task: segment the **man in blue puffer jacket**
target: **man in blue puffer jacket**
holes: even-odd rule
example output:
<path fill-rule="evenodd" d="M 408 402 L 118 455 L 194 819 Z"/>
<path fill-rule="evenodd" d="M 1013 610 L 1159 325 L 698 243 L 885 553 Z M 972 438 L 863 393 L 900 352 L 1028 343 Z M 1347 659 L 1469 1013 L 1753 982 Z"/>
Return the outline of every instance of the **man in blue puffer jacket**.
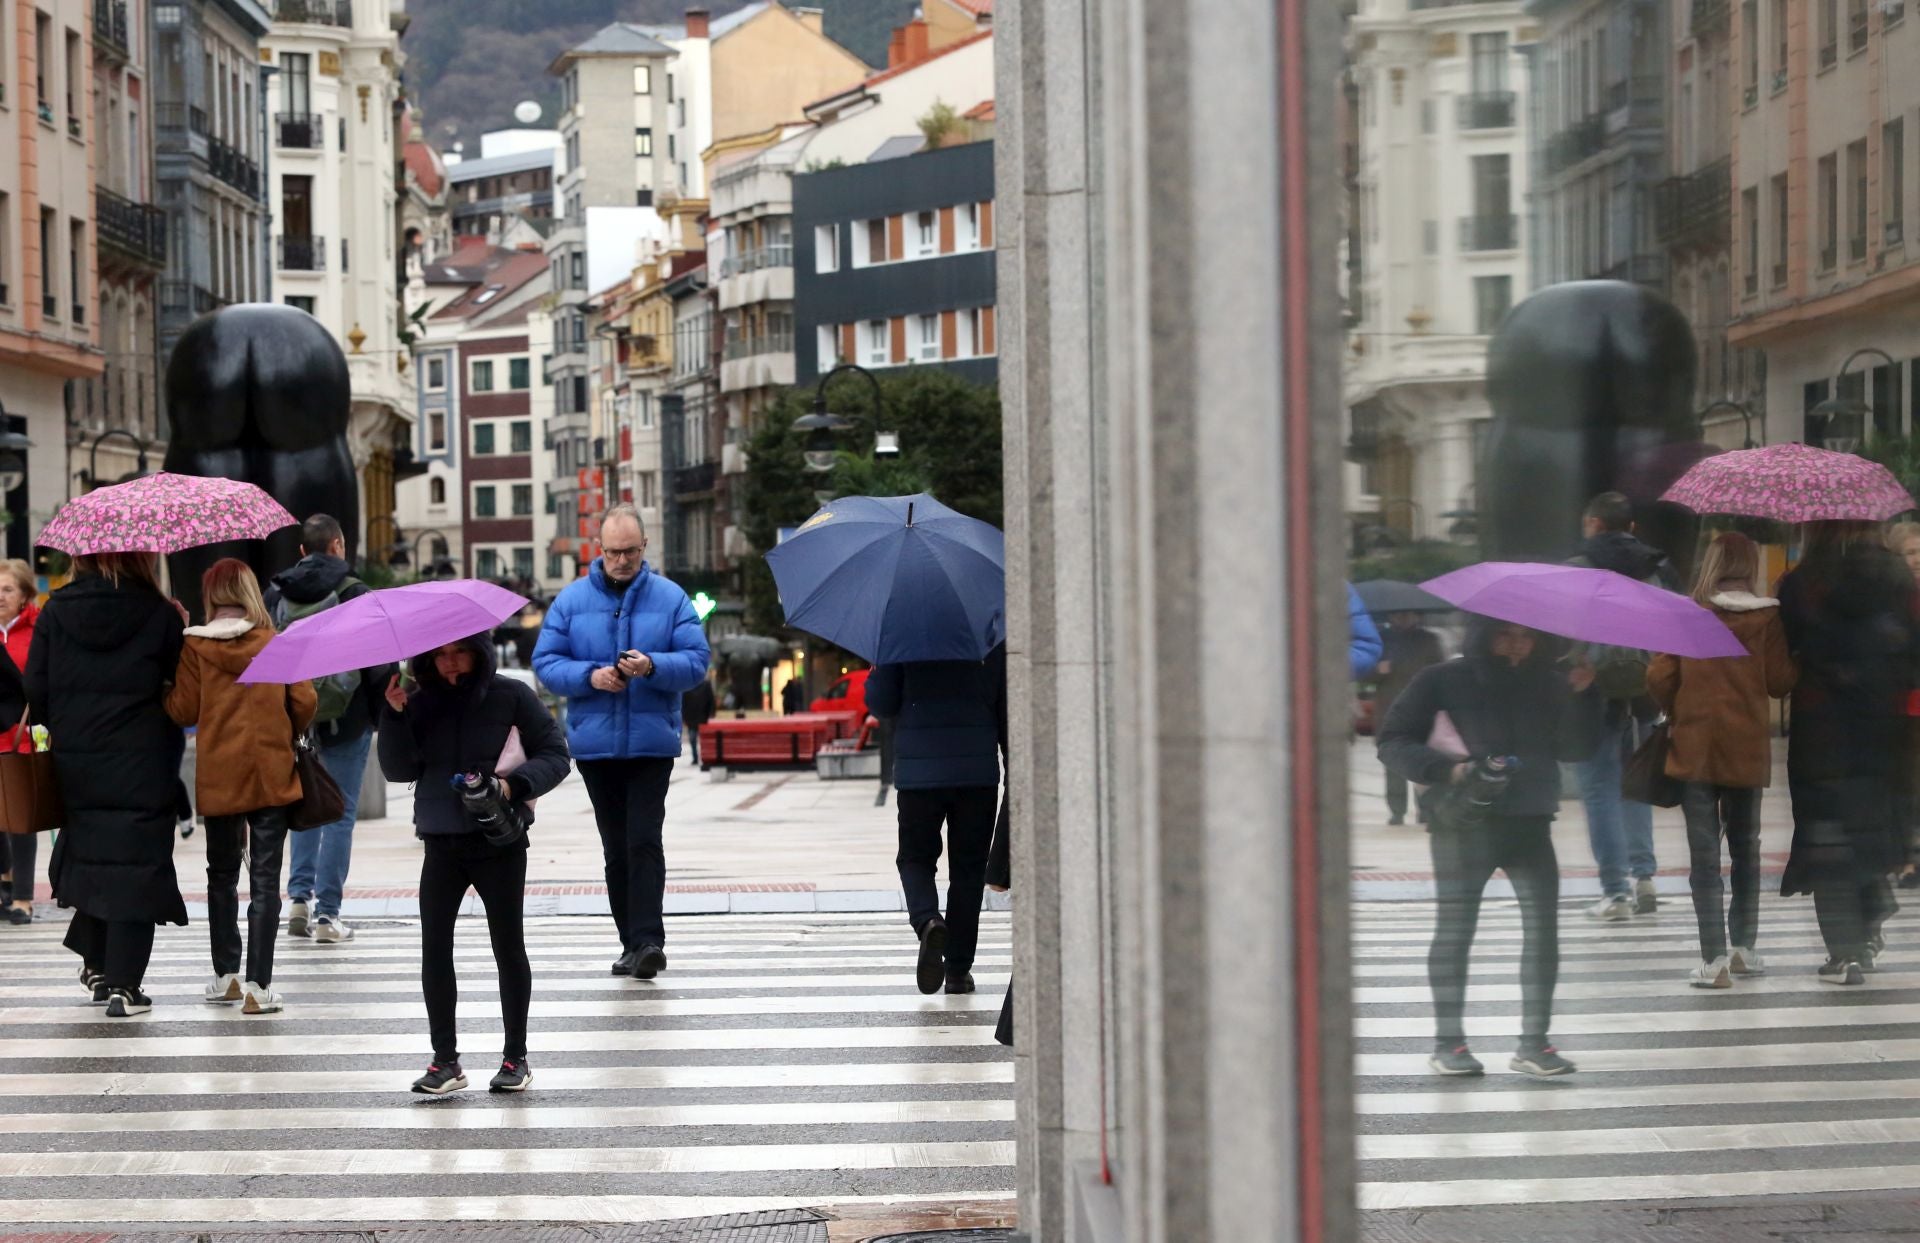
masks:
<path fill-rule="evenodd" d="M 601 528 L 601 553 L 586 576 L 565 588 L 548 609 L 534 656 L 536 675 L 549 690 L 568 699 L 569 744 L 592 803 L 603 848 L 611 911 L 623 945 L 611 974 L 650 980 L 666 967 L 663 900 L 666 875 L 662 839 L 666 795 L 674 762 L 681 753 L 681 695 L 705 679 L 710 656 L 702 624 L 684 590 L 652 570 L 643 559 L 647 540 L 636 509 L 619 504 L 608 511 Z"/>

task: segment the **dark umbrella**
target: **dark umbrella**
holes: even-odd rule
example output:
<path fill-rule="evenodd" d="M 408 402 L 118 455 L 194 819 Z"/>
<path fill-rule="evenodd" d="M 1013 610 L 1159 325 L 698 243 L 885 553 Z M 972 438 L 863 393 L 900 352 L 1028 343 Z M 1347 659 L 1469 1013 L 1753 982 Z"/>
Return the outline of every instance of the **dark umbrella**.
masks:
<path fill-rule="evenodd" d="M 1410 583 L 1388 580 L 1373 580 L 1355 584 L 1355 590 L 1369 613 L 1382 615 L 1403 612 L 1451 612 L 1455 606 Z"/>

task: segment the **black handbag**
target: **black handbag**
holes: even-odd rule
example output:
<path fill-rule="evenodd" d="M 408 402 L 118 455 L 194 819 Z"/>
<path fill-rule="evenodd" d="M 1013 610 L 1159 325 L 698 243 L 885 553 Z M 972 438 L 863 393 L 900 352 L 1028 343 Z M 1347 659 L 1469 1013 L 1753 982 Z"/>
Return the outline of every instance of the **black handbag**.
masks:
<path fill-rule="evenodd" d="M 1669 723 L 1663 719 L 1654 725 L 1648 736 L 1634 751 L 1626 763 L 1622 777 L 1622 794 L 1625 799 L 1662 808 L 1677 807 L 1682 802 L 1683 782 L 1667 774 L 1666 768 L 1670 747 Z"/>
<path fill-rule="evenodd" d="M 308 830 L 336 822 L 346 814 L 345 798 L 338 784 L 328 771 L 310 730 L 295 731 L 292 736 L 295 772 L 301 787 L 301 796 L 287 811 L 289 826 L 294 831 Z M 289 690 L 289 723 L 291 728 L 290 695 Z"/>

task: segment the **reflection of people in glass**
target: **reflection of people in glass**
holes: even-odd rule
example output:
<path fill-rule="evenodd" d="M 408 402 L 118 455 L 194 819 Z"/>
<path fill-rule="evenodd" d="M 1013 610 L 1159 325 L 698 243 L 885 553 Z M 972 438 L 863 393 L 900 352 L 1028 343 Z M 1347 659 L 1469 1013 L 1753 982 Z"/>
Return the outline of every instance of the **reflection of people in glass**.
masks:
<path fill-rule="evenodd" d="M 1387 717 L 1399 696 L 1419 673 L 1445 659 L 1439 634 L 1420 625 L 1420 615 L 1412 612 L 1397 612 L 1388 616 L 1386 628 L 1382 634 L 1383 658 L 1378 667 L 1380 678 L 1375 695 L 1375 720 L 1382 721 Z M 1392 825 L 1404 825 L 1407 812 L 1407 779 L 1389 768 L 1386 777 L 1386 794 Z"/>
<path fill-rule="evenodd" d="M 1743 534 L 1727 532 L 1714 539 L 1700 567 L 1692 598 L 1712 611 L 1741 641 L 1751 655 L 1733 659 L 1699 660 L 1657 655 L 1648 672 L 1649 692 L 1671 719 L 1666 774 L 1685 783 L 1682 803 L 1691 858 L 1690 881 L 1699 930 L 1702 963 L 1693 968 L 1688 981 L 1697 988 L 1729 988 L 1734 975 L 1761 975 L 1765 969 L 1756 951 L 1760 868 L 1759 792 L 1771 783 L 1770 701 L 1792 691 L 1796 674 L 1789 654 L 1777 600 L 1759 595 L 1760 561 L 1757 546 Z M 1731 922 L 1723 905 L 1720 839 L 1724 833 L 1732 863 Z"/>
<path fill-rule="evenodd" d="M 1801 672 L 1792 696 L 1788 766 L 1795 830 L 1781 895 L 1811 893 L 1829 960 L 1818 970 L 1822 982 L 1858 986 L 1882 945 L 1880 927 L 1897 908 L 1887 876 L 1905 855 L 1895 777 L 1905 758 L 1905 709 L 1913 684 L 1914 580 L 1871 522 L 1808 523 L 1802 561 L 1782 579 L 1778 591 L 1788 644 Z"/>
<path fill-rule="evenodd" d="M 1907 856 L 1900 873 L 1900 888 L 1907 889 L 1920 887 L 1920 868 L 1915 864 L 1920 855 L 1920 689 L 1910 693 L 1905 704 L 1905 748 L 1898 770 L 1901 822 Z M 1886 544 L 1890 550 L 1901 556 L 1908 570 L 1920 585 L 1920 523 L 1908 521 L 1893 524 L 1888 530 Z"/>
<path fill-rule="evenodd" d="M 1566 675 L 1556 670 L 1534 630 L 1477 618 L 1471 623 L 1464 658 L 1423 670 L 1401 694 L 1379 732 L 1378 753 L 1390 771 L 1424 786 L 1437 894 L 1437 925 L 1427 964 L 1436 1012 L 1436 1046 L 1429 1065 L 1442 1075 L 1479 1075 L 1485 1070 L 1467 1045 L 1463 1017 L 1469 955 L 1485 886 L 1496 870 L 1505 870 L 1520 903 L 1523 931 L 1521 974 L 1524 1021 L 1511 1069 L 1538 1076 L 1564 1075 L 1576 1069 L 1547 1040 L 1557 970 L 1559 871 L 1550 831 L 1559 803 L 1559 762 L 1590 751 L 1597 710 L 1591 671 L 1583 666 Z M 1445 713 L 1466 753 L 1453 753 L 1436 746 L 1435 726 Z M 1489 761 L 1505 761 L 1498 778 L 1488 781 Z"/>

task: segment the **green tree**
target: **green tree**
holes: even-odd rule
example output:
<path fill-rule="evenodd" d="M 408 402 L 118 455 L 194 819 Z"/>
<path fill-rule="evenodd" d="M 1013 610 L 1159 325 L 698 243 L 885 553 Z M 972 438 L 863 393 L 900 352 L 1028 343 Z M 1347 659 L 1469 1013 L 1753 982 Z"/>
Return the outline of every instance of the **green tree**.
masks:
<path fill-rule="evenodd" d="M 816 473 L 806 468 L 802 435 L 791 431 L 791 422 L 812 409 L 813 389 L 790 389 L 766 414 L 763 429 L 748 442 L 743 506 L 745 535 L 757 554 L 745 566 L 748 629 L 770 634 L 785 623 L 763 554 L 776 544 L 779 528 L 800 525 L 821 506 L 816 492 L 837 496 L 930 494 L 955 510 L 998 526 L 1002 523 L 1001 425 L 998 392 L 993 386 L 975 385 L 944 369 L 914 367 L 879 379 L 885 406 L 880 428 L 898 434 L 901 452 L 897 457 L 874 459 L 871 422 L 845 433 L 833 471 Z M 854 375 L 836 380 L 829 390 L 829 408 L 839 414 L 873 419 L 873 389 Z"/>

